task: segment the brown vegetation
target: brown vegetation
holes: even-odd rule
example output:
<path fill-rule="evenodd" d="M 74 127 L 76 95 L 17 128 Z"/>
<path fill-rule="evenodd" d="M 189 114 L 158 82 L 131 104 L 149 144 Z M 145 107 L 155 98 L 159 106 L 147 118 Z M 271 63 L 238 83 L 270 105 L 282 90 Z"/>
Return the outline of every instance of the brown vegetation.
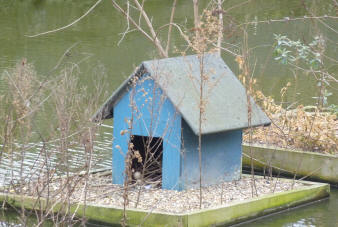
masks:
<path fill-rule="evenodd" d="M 285 148 L 289 148 L 331 154 L 338 154 L 338 120 L 336 115 L 328 111 L 321 111 L 316 107 L 306 107 L 302 105 L 297 106 L 295 109 L 287 110 L 280 105 L 277 105 L 271 97 L 264 96 L 262 92 L 257 91 L 255 96 L 257 101 L 269 116 L 272 121 L 271 126 L 258 128 L 255 129 L 252 137 L 252 142 L 261 144 L 265 144 Z M 249 140 L 248 132 L 244 137 L 244 141 L 248 142 Z M 287 87 L 281 90 L 285 92 Z"/>

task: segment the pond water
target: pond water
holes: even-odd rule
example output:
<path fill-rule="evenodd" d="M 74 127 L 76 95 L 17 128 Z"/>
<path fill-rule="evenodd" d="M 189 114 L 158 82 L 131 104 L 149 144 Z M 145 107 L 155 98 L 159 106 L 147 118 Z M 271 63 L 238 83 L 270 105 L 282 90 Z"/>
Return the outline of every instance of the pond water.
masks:
<path fill-rule="evenodd" d="M 79 80 L 90 87 L 89 80 L 98 68 L 103 69 L 109 80 L 108 88 L 111 93 L 133 70 L 141 61 L 151 59 L 156 56 L 156 52 L 151 44 L 143 36 L 136 32 L 130 32 L 120 44 L 121 34 L 126 28 L 125 20 L 121 16 L 112 6 L 110 0 L 104 0 L 96 7 L 94 11 L 74 26 L 62 31 L 34 38 L 30 38 L 26 36 L 42 32 L 66 25 L 82 15 L 94 4 L 94 0 L 68 0 L 64 1 L 52 0 L 0 0 L 0 73 L 14 65 L 23 58 L 34 64 L 39 76 L 43 78 L 50 76 L 50 72 L 68 48 L 74 46 L 67 55 L 65 62 L 78 64 L 81 71 Z M 289 81 L 293 82 L 287 101 L 301 103 L 307 105 L 312 105 L 316 102 L 312 97 L 317 95 L 316 90 L 316 83 L 313 77 L 305 74 L 298 70 L 279 64 L 273 60 L 273 52 L 274 34 L 284 34 L 293 39 L 300 40 L 305 43 L 310 43 L 315 35 L 319 32 L 326 37 L 326 56 L 337 60 L 338 47 L 337 42 L 337 20 L 328 18 L 320 20 L 324 23 L 311 19 L 291 20 L 287 18 L 310 16 L 309 10 L 317 15 L 335 15 L 337 8 L 332 1 L 322 0 L 311 1 L 295 0 L 282 1 L 278 0 L 257 0 L 247 3 L 243 0 L 229 0 L 224 3 L 226 9 L 241 2 L 246 3 L 229 11 L 227 17 L 225 46 L 236 52 L 242 40 L 242 32 L 238 29 L 234 29 L 235 23 L 240 24 L 249 21 L 263 21 L 269 19 L 282 19 L 281 22 L 250 24 L 247 28 L 249 35 L 248 42 L 252 65 L 256 65 L 254 75 L 258 80 L 258 86 L 267 95 L 271 95 L 278 100 L 280 96 L 280 89 Z M 290 215 L 282 214 L 275 217 L 282 217 L 287 218 L 291 224 L 284 226 L 309 226 L 298 220 L 310 220 L 310 216 L 314 216 L 319 223 L 313 226 L 329 226 L 320 216 L 329 218 L 330 213 L 334 219 L 332 200 L 338 202 L 337 191 L 334 191 L 330 200 L 291 212 L 300 212 L 298 218 L 293 221 Z M 112 128 L 103 128 L 99 131 L 95 147 L 95 158 L 96 168 L 111 166 L 111 150 Z M 146 9 L 152 14 L 155 25 L 159 26 L 168 22 L 170 15 L 171 0 L 148 0 Z M 191 1 L 178 1 L 175 22 L 191 29 L 193 21 Z M 0 184 L 6 183 L 6 176 L 14 172 L 9 166 L 19 167 L 3 158 L 0 164 Z M 34 160 L 38 159 L 41 145 L 37 145 L 35 149 L 28 153 L 24 164 L 27 169 L 31 168 Z M 234 56 L 224 53 L 222 57 L 234 72 L 238 73 L 238 67 L 234 60 Z M 73 149 L 73 166 L 80 165 L 82 160 L 82 148 Z M 173 34 L 172 45 L 179 49 L 185 48 L 184 43 L 177 33 Z M 326 60 L 325 66 L 331 74 L 336 74 L 338 70 L 336 63 Z M 333 95 L 328 98 L 329 103 L 337 104 L 338 94 L 334 92 L 336 88 L 332 88 Z M 8 88 L 0 81 L 0 93 Z M 36 119 L 42 125 L 49 122 L 44 119 Z M 209 1 L 202 1 L 201 7 L 206 7 Z M 52 156 L 52 162 L 57 164 L 58 158 Z M 264 225 L 269 226 L 269 222 L 262 221 L 260 226 Z M 308 214 L 318 213 L 318 218 L 314 215 L 305 216 Z M 276 223 L 272 217 L 266 220 Z M 179 55 L 173 50 L 172 56 Z M 112 121 L 106 121 L 106 125 L 110 125 Z"/>
<path fill-rule="evenodd" d="M 246 227 L 306 227 L 315 227 L 319 226 L 332 227 L 338 226 L 338 218 L 337 214 L 338 204 L 338 189 L 331 187 L 331 191 L 330 198 L 313 204 L 291 210 L 277 214 L 272 215 L 252 222 L 239 225 L 237 226 Z"/>

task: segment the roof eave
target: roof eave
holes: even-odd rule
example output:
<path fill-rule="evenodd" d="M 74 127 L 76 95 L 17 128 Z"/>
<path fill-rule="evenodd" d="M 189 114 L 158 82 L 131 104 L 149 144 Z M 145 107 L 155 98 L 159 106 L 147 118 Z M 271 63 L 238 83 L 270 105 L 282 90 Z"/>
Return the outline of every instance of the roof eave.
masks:
<path fill-rule="evenodd" d="M 140 72 L 144 70 L 144 67 L 142 63 L 141 65 L 137 67 L 135 71 L 125 80 L 123 82 L 112 94 L 99 109 L 91 118 L 91 120 L 95 122 L 99 122 L 103 120 L 113 118 L 113 109 L 116 104 L 123 96 L 128 90 L 130 83 L 131 79 L 136 75 L 140 74 Z"/>
<path fill-rule="evenodd" d="M 246 129 L 252 127 L 257 127 L 261 126 L 265 127 L 271 125 L 271 121 L 269 120 L 267 121 L 255 124 L 253 124 L 250 126 L 247 125 L 238 127 L 230 128 L 226 129 L 212 130 L 203 130 L 201 134 L 204 135 L 214 134 L 218 133 L 227 132 L 231 131 L 236 130 Z M 189 122 L 186 121 L 187 123 L 194 133 L 194 134 L 198 136 L 199 134 L 199 130 L 196 126 L 196 128 L 190 126 Z"/>

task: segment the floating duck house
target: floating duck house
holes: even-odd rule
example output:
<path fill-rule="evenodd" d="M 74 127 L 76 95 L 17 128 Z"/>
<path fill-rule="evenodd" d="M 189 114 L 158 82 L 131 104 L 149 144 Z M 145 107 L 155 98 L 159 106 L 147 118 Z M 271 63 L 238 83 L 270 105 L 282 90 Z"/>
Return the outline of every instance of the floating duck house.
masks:
<path fill-rule="evenodd" d="M 114 184 L 123 184 L 125 179 L 125 166 L 128 162 L 131 166 L 131 175 L 135 181 L 145 176 L 155 181 L 160 181 L 163 189 L 181 190 L 198 186 L 200 177 L 199 164 L 199 133 L 201 133 L 202 175 L 202 186 L 213 184 L 222 181 L 238 180 L 241 176 L 242 138 L 243 129 L 253 126 L 268 125 L 270 121 L 263 111 L 255 104 L 252 98 L 247 98 L 245 89 L 219 55 L 206 53 L 203 57 L 195 55 L 147 61 L 143 62 L 130 77 L 125 80 L 122 84 L 103 105 L 93 117 L 97 121 L 114 118 L 113 134 L 112 171 Z M 248 110 L 250 110 L 251 122 L 248 121 Z M 200 85 L 202 75 L 204 79 L 202 89 Z M 202 96 L 202 106 L 199 100 Z"/>

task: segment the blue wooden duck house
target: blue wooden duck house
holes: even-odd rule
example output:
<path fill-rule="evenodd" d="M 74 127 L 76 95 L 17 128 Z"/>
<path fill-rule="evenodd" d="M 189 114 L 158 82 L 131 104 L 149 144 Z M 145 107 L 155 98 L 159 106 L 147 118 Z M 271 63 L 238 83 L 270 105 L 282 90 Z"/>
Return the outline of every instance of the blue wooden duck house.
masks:
<path fill-rule="evenodd" d="M 245 89 L 220 56 L 213 54 L 206 54 L 202 57 L 195 55 L 147 61 L 143 62 L 136 70 L 112 95 L 94 115 L 95 120 L 114 118 L 112 171 L 114 184 L 124 184 L 127 149 L 137 151 L 130 161 L 133 168 L 150 168 L 149 172 L 154 173 L 161 181 L 162 188 L 167 189 L 180 190 L 194 187 L 199 184 L 200 173 L 199 168 L 198 143 L 200 112 L 200 87 L 201 75 L 205 77 L 203 91 L 203 112 L 201 120 L 202 146 L 202 185 L 208 185 L 223 181 L 237 180 L 241 177 L 242 135 L 243 129 L 249 127 L 248 116 L 248 103 Z M 251 126 L 257 126 L 270 124 L 270 120 L 250 97 L 251 121 Z M 147 148 L 151 150 L 150 155 L 146 153 Z M 153 164 L 147 165 L 146 160 Z"/>

